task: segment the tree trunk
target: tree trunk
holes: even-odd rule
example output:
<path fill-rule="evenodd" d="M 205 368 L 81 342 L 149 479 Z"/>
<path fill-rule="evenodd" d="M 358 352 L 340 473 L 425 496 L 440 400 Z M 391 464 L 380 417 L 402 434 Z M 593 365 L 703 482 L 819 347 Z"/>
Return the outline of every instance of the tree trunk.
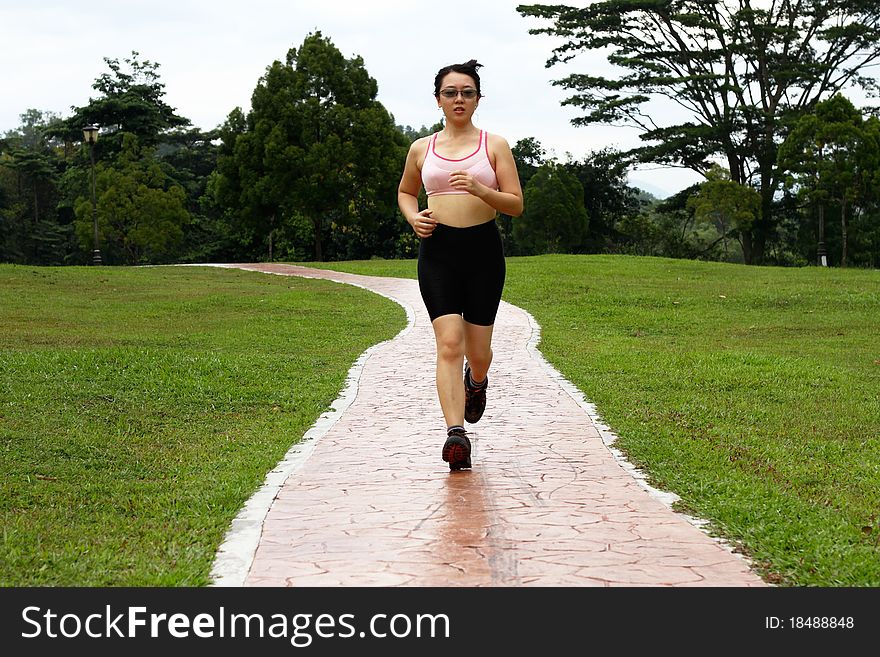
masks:
<path fill-rule="evenodd" d="M 743 230 L 741 233 L 741 243 L 743 252 L 744 262 L 746 264 L 752 264 L 752 255 L 753 251 L 752 246 L 752 237 L 751 230 Z"/>
<path fill-rule="evenodd" d="M 846 213 L 847 209 L 846 198 L 844 198 L 841 205 L 842 252 L 841 255 L 841 267 L 847 267 L 847 218 Z"/>
<path fill-rule="evenodd" d="M 820 203 L 818 207 L 818 231 L 817 264 L 820 266 L 827 266 L 827 261 L 825 244 L 824 217 L 824 203 Z"/>
<path fill-rule="evenodd" d="M 752 258 L 750 264 L 760 265 L 764 264 L 766 244 L 772 224 L 771 219 L 772 212 L 773 186 L 769 175 L 762 174 L 761 179 L 761 215 L 753 224 L 752 236 L 753 240 L 752 247 Z"/>
<path fill-rule="evenodd" d="M 314 233 L 315 239 L 314 243 L 315 249 L 315 257 L 317 262 L 323 262 L 321 231 L 321 223 L 320 218 L 313 218 L 312 221 L 314 229 Z"/>
<path fill-rule="evenodd" d="M 726 223 L 723 219 L 720 222 L 720 227 L 721 237 L 723 241 L 723 245 L 725 257 L 725 261 L 729 261 L 728 236 L 728 231 Z"/>
<path fill-rule="evenodd" d="M 761 202 L 761 216 L 756 219 L 750 229 L 742 231 L 742 240 L 744 263 L 748 265 L 758 265 L 763 264 L 768 229 L 770 222 L 773 192 L 770 182 L 770 177 L 762 175 Z"/>
<path fill-rule="evenodd" d="M 275 226 L 275 220 L 276 216 L 274 213 L 270 218 L 270 229 L 268 235 L 268 261 L 273 263 L 273 241 Z"/>

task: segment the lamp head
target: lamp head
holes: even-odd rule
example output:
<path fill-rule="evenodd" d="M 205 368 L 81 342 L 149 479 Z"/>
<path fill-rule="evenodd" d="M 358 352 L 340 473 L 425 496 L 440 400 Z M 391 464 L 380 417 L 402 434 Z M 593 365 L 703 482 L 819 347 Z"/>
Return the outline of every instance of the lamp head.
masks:
<path fill-rule="evenodd" d="M 95 125 L 86 125 L 83 129 L 84 138 L 86 142 L 92 144 L 97 142 L 98 136 L 99 128 Z"/>

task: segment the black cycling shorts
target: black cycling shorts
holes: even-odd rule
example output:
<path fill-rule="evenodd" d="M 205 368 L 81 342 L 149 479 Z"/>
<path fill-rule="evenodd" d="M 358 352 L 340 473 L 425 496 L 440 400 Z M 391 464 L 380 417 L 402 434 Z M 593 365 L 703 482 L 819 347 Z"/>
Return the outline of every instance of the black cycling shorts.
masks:
<path fill-rule="evenodd" d="M 485 326 L 493 325 L 500 302 L 505 278 L 506 266 L 500 234 L 495 219 L 478 225 L 462 228 L 438 224 L 430 237 L 421 239 L 418 262 L 418 277 L 421 294 L 431 321 L 445 314 L 459 314 L 469 323 Z"/>

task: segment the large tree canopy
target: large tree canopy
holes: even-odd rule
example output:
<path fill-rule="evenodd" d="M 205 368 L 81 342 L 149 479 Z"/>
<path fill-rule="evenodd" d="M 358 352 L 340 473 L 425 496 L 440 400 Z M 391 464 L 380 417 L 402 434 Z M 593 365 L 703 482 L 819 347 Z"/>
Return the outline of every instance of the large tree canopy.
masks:
<path fill-rule="evenodd" d="M 69 231 L 58 225 L 55 217 L 58 200 L 57 187 L 61 167 L 55 152 L 56 144 L 46 137 L 45 130 L 48 124 L 58 119 L 54 114 L 30 108 L 20 116 L 22 123 L 19 129 L 7 132 L 0 142 L 0 261 L 27 262 L 45 264 L 62 264 Z"/>
<path fill-rule="evenodd" d="M 333 226 L 345 230 L 378 229 L 379 216 L 397 216 L 389 211 L 408 143 L 377 98 L 377 82 L 369 76 L 360 57 L 346 59 L 332 43 L 319 32 L 309 35 L 299 49 L 290 49 L 284 62 L 274 61 L 253 92 L 251 110 L 243 122 L 241 111 L 234 112 L 222 134 L 227 143 L 221 151 L 218 169 L 223 179 L 217 181 L 217 189 L 239 208 L 241 219 L 252 226 L 257 236 L 265 235 L 268 241 L 277 229 L 304 217 L 312 227 L 315 259 L 323 261 L 326 236 Z"/>
<path fill-rule="evenodd" d="M 123 149 L 113 167 L 102 163 L 96 167 L 96 218 L 99 228 L 99 248 L 104 252 L 108 263 L 136 264 L 167 261 L 173 256 L 175 247 L 183 237 L 183 228 L 190 218 L 185 206 L 185 193 L 182 187 L 172 182 L 154 157 L 151 149 L 141 148 L 136 137 L 128 132 L 123 134 Z M 83 195 L 75 201 L 76 231 L 83 246 L 89 250 L 97 248 L 93 241 L 92 201 Z"/>
<path fill-rule="evenodd" d="M 790 174 L 785 183 L 796 188 L 800 198 L 816 209 L 818 227 L 818 258 L 820 264 L 826 264 L 825 231 L 825 211 L 828 205 L 836 206 L 841 220 L 841 266 L 847 265 L 847 239 L 849 214 L 854 209 L 864 209 L 876 199 L 876 191 L 880 182 L 880 145 L 877 140 L 877 119 L 872 116 L 869 122 L 864 121 L 860 111 L 845 97 L 839 95 L 818 104 L 814 113 L 801 117 L 779 149 L 780 165 Z"/>
<path fill-rule="evenodd" d="M 550 160 L 539 167 L 524 189 L 525 210 L 513 225 L 513 235 L 518 245 L 528 254 L 553 253 L 577 253 L 586 238 L 589 220 L 584 204 L 584 190 L 577 178 L 562 165 Z"/>
<path fill-rule="evenodd" d="M 585 114 L 573 120 L 575 124 L 608 123 L 638 127 L 645 145 L 630 152 L 632 160 L 684 166 L 705 174 L 716 158 L 724 160 L 733 181 L 760 189 L 762 200 L 762 215 L 742 237 L 746 261 L 760 263 L 775 229 L 771 204 L 782 179 L 777 163 L 777 147 L 784 138 L 789 120 L 813 108 L 819 101 L 852 84 L 876 92 L 877 81 L 864 75 L 865 69 L 880 57 L 880 5 L 874 0 L 774 0 L 760 3 L 749 0 L 609 0 L 578 8 L 561 5 L 520 5 L 519 13 L 552 21 L 549 27 L 529 30 L 534 34 L 547 34 L 565 38 L 546 65 L 569 61 L 584 51 L 602 51 L 621 72 L 616 78 L 577 72 L 555 82 L 575 93 L 563 103 L 583 108 Z M 680 106 L 692 119 L 673 125 L 665 125 L 646 111 L 645 102 L 662 97 Z"/>
<path fill-rule="evenodd" d="M 75 143 L 82 141 L 84 125 L 95 124 L 101 128 L 101 135 L 97 146 L 99 159 L 119 153 L 123 147 L 123 134 L 134 134 L 143 147 L 158 144 L 169 131 L 190 125 L 189 120 L 176 114 L 176 110 L 164 102 L 165 90 L 158 73 L 159 64 L 147 60 L 141 61 L 139 53 L 133 50 L 131 57 L 122 60 L 103 58 L 111 72 L 102 73 L 93 84 L 93 88 L 101 94 L 96 98 L 90 98 L 89 103 L 82 107 L 74 107 L 72 116 L 56 122 L 47 132 L 65 141 Z"/>

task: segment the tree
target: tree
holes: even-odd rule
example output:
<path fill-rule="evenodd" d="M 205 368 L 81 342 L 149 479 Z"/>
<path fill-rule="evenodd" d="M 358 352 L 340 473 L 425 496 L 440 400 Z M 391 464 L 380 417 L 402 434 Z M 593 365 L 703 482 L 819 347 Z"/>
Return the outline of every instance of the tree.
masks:
<path fill-rule="evenodd" d="M 780 148 L 778 156 L 781 168 L 790 172 L 786 185 L 797 187 L 799 196 L 817 210 L 818 228 L 818 257 L 820 266 L 826 264 L 825 214 L 829 204 L 836 206 L 840 213 L 841 231 L 841 266 L 847 266 L 848 216 L 854 207 L 865 203 L 874 186 L 873 181 L 878 169 L 878 140 L 870 130 L 866 131 L 861 113 L 848 99 L 839 94 L 816 105 L 815 111 L 800 118 Z"/>
<path fill-rule="evenodd" d="M 697 193 L 699 185 L 693 185 L 663 200 L 650 203 L 638 213 L 627 215 L 619 222 L 617 227 L 620 233 L 618 249 L 622 252 L 640 255 L 650 255 L 677 258 L 714 258 L 713 244 L 706 242 L 701 234 L 693 209 L 688 206 L 688 200 Z"/>
<path fill-rule="evenodd" d="M 544 163 L 546 152 L 538 140 L 532 137 L 526 137 L 517 141 L 511 148 L 517 170 L 521 188 L 525 190 L 531 178 Z M 500 214 L 498 220 L 499 228 L 505 253 L 509 255 L 520 255 L 521 249 L 515 239 L 513 226 L 517 219 L 505 214 Z"/>
<path fill-rule="evenodd" d="M 48 149 L 55 145 L 47 138 L 46 127 L 59 120 L 59 116 L 52 112 L 29 108 L 20 117 L 21 125 L 14 131 L 6 132 L 6 142 L 15 142 L 21 148 L 32 151 L 40 151 Z"/>
<path fill-rule="evenodd" d="M 8 132 L 0 144 L 0 164 L 5 174 L 0 181 L 0 187 L 5 187 L 4 200 L 0 201 L 0 260 L 36 264 L 63 264 L 69 241 L 69 227 L 59 225 L 57 208 L 58 200 L 58 186 L 61 168 L 55 152 L 56 144 L 46 137 L 45 130 L 48 123 L 58 118 L 51 113 L 30 109 L 20 116 L 21 125 L 17 130 Z"/>
<path fill-rule="evenodd" d="M 392 118 L 377 100 L 377 82 L 369 76 L 360 57 L 346 59 L 332 43 L 318 32 L 308 35 L 300 48 L 289 49 L 285 62 L 275 61 L 261 78 L 252 96 L 252 107 L 241 132 L 225 133 L 235 141 L 221 150 L 219 172 L 226 180 L 217 181 L 216 188 L 228 197 L 237 197 L 234 208 L 257 236 L 271 243 L 274 234 L 302 216 L 311 224 L 315 259 L 324 260 L 328 232 L 346 229 L 362 237 L 393 221 L 398 232 L 399 221 L 393 199 L 408 144 L 405 135 L 396 128 Z"/>
<path fill-rule="evenodd" d="M 44 131 L 46 135 L 64 144 L 64 150 L 56 149 L 60 167 L 58 211 L 61 223 L 75 226 L 79 243 L 76 248 L 91 248 L 93 237 L 85 234 L 90 212 L 82 194 L 89 189 L 90 169 L 88 149 L 81 147 L 84 125 L 94 124 L 100 127 L 100 137 L 94 147 L 97 168 L 106 189 L 116 190 L 113 198 L 105 196 L 98 218 L 106 222 L 108 244 L 101 244 L 102 253 L 107 246 L 110 262 L 166 261 L 179 242 L 179 229 L 189 220 L 188 203 L 192 208 L 198 197 L 184 200 L 181 214 L 176 199 L 185 191 L 171 182 L 177 176 L 195 192 L 202 185 L 186 179 L 187 173 L 176 171 L 173 164 L 161 161 L 164 154 L 174 159 L 176 145 L 190 122 L 164 101 L 165 91 L 158 74 L 159 64 L 143 59 L 134 50 L 129 57 L 122 60 L 103 58 L 109 71 L 100 74 L 92 86 L 99 94 L 82 107 L 73 107 L 70 117 L 54 120 Z M 170 217 L 167 235 L 148 235 L 151 226 L 161 224 Z M 145 203 L 160 215 L 149 218 L 137 203 Z M 127 199 L 132 204 L 122 211 L 121 199 Z M 111 221 L 109 207 L 117 204 Z M 75 251 L 73 258 L 84 255 Z M 128 223 L 137 221 L 137 228 Z M 172 251 L 160 253 L 165 247 Z"/>
<path fill-rule="evenodd" d="M 186 197 L 182 187 L 172 183 L 149 149 L 142 149 L 134 135 L 126 134 L 123 139 L 123 150 L 115 167 L 101 163 L 96 167 L 97 207 L 96 216 L 102 241 L 101 250 L 109 254 L 108 261 L 121 261 L 127 264 L 138 264 L 170 261 L 175 246 L 182 240 L 184 224 L 190 219 L 185 204 Z M 75 202 L 76 230 L 83 248 L 93 250 L 93 230 L 91 199 L 82 195 Z"/>
<path fill-rule="evenodd" d="M 546 151 L 538 140 L 532 137 L 527 137 L 517 141 L 511 149 L 517 169 L 522 189 L 525 189 L 530 179 L 545 162 Z"/>
<path fill-rule="evenodd" d="M 247 131 L 247 118 L 241 108 L 235 108 L 229 114 L 226 120 L 218 129 L 220 140 L 218 148 L 216 170 L 209 176 L 203 202 L 213 214 L 219 216 L 218 230 L 233 247 L 237 258 L 243 256 L 248 260 L 258 258 L 263 251 L 257 231 L 260 221 L 264 215 L 262 207 L 252 207 L 245 201 L 253 196 L 246 195 L 247 179 L 254 178 L 253 168 L 262 165 L 255 157 L 245 165 L 243 147 L 237 142 Z"/>
<path fill-rule="evenodd" d="M 48 131 L 49 135 L 70 143 L 79 143 L 83 137 L 82 128 L 92 123 L 102 128 L 101 137 L 96 146 L 96 158 L 103 159 L 111 158 L 122 150 L 124 134 L 134 134 L 142 146 L 152 146 L 158 144 L 167 132 L 190 125 L 190 121 L 177 115 L 175 110 L 164 102 L 164 84 L 159 81 L 158 62 L 140 61 L 138 52 L 133 51 L 130 58 L 123 59 L 122 63 L 117 59 L 103 58 L 110 70 L 100 75 L 92 86 L 102 95 L 96 98 L 91 98 L 86 106 L 73 108 L 73 116 L 54 123 Z"/>
<path fill-rule="evenodd" d="M 626 174 L 626 163 L 619 152 L 611 148 L 606 148 L 592 153 L 581 161 L 572 161 L 565 164 L 566 169 L 578 179 L 584 190 L 583 202 L 590 218 L 589 229 L 584 246 L 589 252 L 601 252 L 612 248 L 618 236 L 616 223 L 621 219 L 638 212 L 640 205 L 636 191 L 628 185 Z"/>
<path fill-rule="evenodd" d="M 747 263 L 763 263 L 766 247 L 777 229 L 772 206 L 783 176 L 777 164 L 777 150 L 791 120 L 850 84 L 876 91 L 877 81 L 861 73 L 880 57 L 880 5 L 874 0 L 773 0 L 769 6 L 753 7 L 751 0 L 609 0 L 578 8 L 559 5 L 520 5 L 519 13 L 552 21 L 551 27 L 529 30 L 534 34 L 550 34 L 564 39 L 546 65 L 569 61 L 583 51 L 609 51 L 608 61 L 624 72 L 616 78 L 576 73 L 553 83 L 575 92 L 563 103 L 580 107 L 587 113 L 573 120 L 578 125 L 597 123 L 622 124 L 640 129 L 645 145 L 628 152 L 633 161 L 685 166 L 705 175 L 716 157 L 723 158 L 734 182 L 758 189 L 761 195 L 761 215 L 741 237 Z M 666 99 L 692 118 L 673 125 L 663 125 L 642 107 L 650 99 Z"/>
<path fill-rule="evenodd" d="M 215 143 L 219 136 L 219 129 L 204 131 L 195 128 L 176 130 L 165 135 L 162 142 L 156 148 L 156 157 L 171 181 L 184 189 L 186 197 L 186 208 L 191 218 L 184 226 L 184 242 L 181 254 L 184 260 L 194 262 L 231 259 L 233 255 L 222 221 L 222 211 L 218 211 L 209 201 L 208 182 L 216 169 L 219 146 Z"/>
<path fill-rule="evenodd" d="M 712 224 L 719 233 L 718 241 L 723 242 L 725 259 L 730 259 L 728 243 L 729 236 L 737 238 L 742 246 L 741 236 L 749 231 L 760 215 L 761 201 L 760 195 L 754 189 L 731 180 L 727 170 L 715 164 L 707 173 L 707 181 L 699 185 L 697 193 L 687 199 L 686 207 L 693 212 L 696 220 Z"/>
<path fill-rule="evenodd" d="M 431 135 L 443 129 L 444 125 L 442 120 L 428 128 L 423 125 L 417 130 L 410 126 L 404 126 L 396 125 L 397 129 L 406 137 L 408 145 L 420 138 Z"/>
<path fill-rule="evenodd" d="M 573 253 L 579 250 L 586 236 L 589 220 L 583 201 L 583 186 L 563 165 L 550 161 L 542 165 L 531 178 L 524 191 L 524 212 L 513 226 L 513 235 L 518 245 L 527 253 L 535 254 L 548 253 Z"/>
<path fill-rule="evenodd" d="M 860 202 L 854 215 L 852 224 L 853 264 L 876 268 L 880 262 L 880 119 L 873 115 L 867 118 L 862 125 L 863 138 L 860 161 L 860 174 L 857 179 L 858 191 Z"/>

